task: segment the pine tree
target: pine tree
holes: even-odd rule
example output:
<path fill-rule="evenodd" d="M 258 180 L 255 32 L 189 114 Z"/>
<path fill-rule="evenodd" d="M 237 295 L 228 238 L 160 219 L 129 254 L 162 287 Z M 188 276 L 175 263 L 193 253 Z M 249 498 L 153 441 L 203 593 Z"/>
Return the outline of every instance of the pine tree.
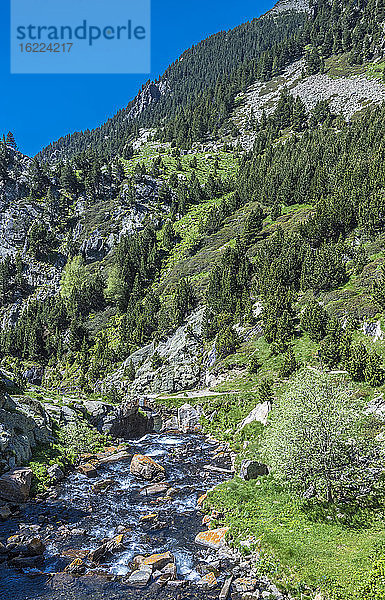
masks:
<path fill-rule="evenodd" d="M 280 376 L 284 378 L 288 378 L 298 369 L 298 365 L 293 349 L 289 348 L 288 352 L 284 354 L 283 362 L 280 369 Z"/>
<path fill-rule="evenodd" d="M 363 375 L 366 383 L 367 383 L 372 387 L 377 387 L 381 386 L 384 382 L 385 372 L 383 368 L 382 361 L 381 357 L 376 353 L 372 351 L 367 357 L 366 363 Z"/>
<path fill-rule="evenodd" d="M 259 206 L 251 211 L 244 221 L 244 228 L 242 238 L 245 244 L 248 245 L 255 243 L 261 230 L 264 217 L 263 209 Z"/>
<path fill-rule="evenodd" d="M 301 316 L 301 326 L 302 330 L 308 332 L 310 339 L 316 342 L 320 342 L 324 337 L 326 333 L 326 327 L 328 319 L 328 315 L 321 305 L 313 299 L 305 308 Z"/>
<path fill-rule="evenodd" d="M 366 346 L 361 342 L 357 342 L 359 343 L 352 344 L 350 354 L 349 360 L 347 361 L 346 368 L 349 373 L 354 381 L 360 381 L 364 380 L 364 375 L 367 364 L 369 359 L 369 355 Z M 368 371 L 368 377 L 370 378 L 371 374 L 374 373 L 374 368 L 375 366 L 373 361 L 371 366 Z"/>
<path fill-rule="evenodd" d="M 17 150 L 17 145 L 13 134 L 10 130 L 7 134 L 6 139 L 6 145 L 14 149 L 15 150 Z"/>

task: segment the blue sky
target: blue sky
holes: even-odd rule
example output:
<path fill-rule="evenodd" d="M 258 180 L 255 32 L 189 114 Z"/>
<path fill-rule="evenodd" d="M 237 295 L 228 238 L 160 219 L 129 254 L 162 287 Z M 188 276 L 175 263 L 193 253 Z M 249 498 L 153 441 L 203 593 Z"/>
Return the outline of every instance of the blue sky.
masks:
<path fill-rule="evenodd" d="M 152 0 L 152 75 L 11 75 L 9 51 L 9 0 L 2 0 L 0 11 L 0 133 L 13 132 L 21 151 L 32 156 L 50 142 L 73 131 L 96 127 L 129 102 L 147 79 L 157 77 L 187 48 L 215 32 L 228 29 L 262 14 L 272 7 L 274 0 L 242 0 L 238 2 L 231 0 L 195 0 L 189 3 L 178 0 Z"/>

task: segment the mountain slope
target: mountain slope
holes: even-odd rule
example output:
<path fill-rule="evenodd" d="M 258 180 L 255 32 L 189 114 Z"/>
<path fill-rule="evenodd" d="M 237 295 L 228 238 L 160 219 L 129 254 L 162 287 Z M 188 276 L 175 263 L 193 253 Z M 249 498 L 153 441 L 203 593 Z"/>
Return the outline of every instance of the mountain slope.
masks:
<path fill-rule="evenodd" d="M 279 43 L 291 36 L 304 24 L 303 9 L 286 3 L 277 13 L 273 13 L 239 26 L 233 30 L 219 32 L 186 51 L 165 72 L 159 80 L 145 84 L 137 97 L 105 124 L 96 130 L 76 133 L 51 144 L 39 153 L 37 157 L 47 160 L 56 160 L 66 157 L 70 157 L 92 144 L 94 148 L 99 147 L 101 151 L 114 152 L 122 149 L 135 131 L 135 122 L 139 120 L 140 124 L 151 125 L 176 114 L 178 110 L 192 104 L 209 89 L 214 94 L 218 93 L 218 85 L 228 86 L 229 79 L 239 71 L 240 67 L 258 59 L 271 45 Z M 225 90 L 223 100 L 226 104 L 229 90 Z"/>

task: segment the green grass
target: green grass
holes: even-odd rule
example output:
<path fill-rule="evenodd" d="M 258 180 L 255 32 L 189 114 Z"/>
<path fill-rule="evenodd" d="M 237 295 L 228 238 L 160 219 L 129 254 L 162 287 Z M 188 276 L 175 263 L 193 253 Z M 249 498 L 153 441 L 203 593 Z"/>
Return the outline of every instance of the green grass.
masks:
<path fill-rule="evenodd" d="M 193 170 L 190 165 L 193 158 L 197 158 L 197 167 L 195 171 L 199 180 L 203 185 L 207 180 L 209 175 L 214 173 L 214 167 L 215 159 L 218 159 L 219 166 L 217 175 L 223 178 L 236 176 L 238 169 L 238 161 L 232 152 L 200 152 L 179 157 L 173 157 L 171 149 L 163 145 L 149 142 L 142 146 L 136 154 L 129 160 L 121 159 L 127 177 L 131 178 L 135 172 L 135 168 L 138 163 L 144 164 L 147 170 L 151 170 L 153 160 L 160 156 L 164 165 L 160 172 L 160 177 L 167 180 L 173 172 L 189 177 Z M 182 167 L 181 171 L 177 168 L 179 159 Z"/>
<path fill-rule="evenodd" d="M 261 570 L 273 577 L 280 586 L 289 590 L 303 600 L 308 597 L 305 592 L 307 588 L 323 590 L 330 593 L 332 597 L 348 600 L 362 598 L 362 600 L 374 600 L 378 596 L 356 596 L 363 579 L 368 576 L 372 565 L 372 554 L 377 544 L 385 542 L 385 531 L 380 519 L 372 518 L 367 524 L 360 527 L 353 527 L 339 523 L 345 518 L 337 512 L 321 513 L 323 518 L 317 521 L 311 518 L 303 509 L 302 503 L 295 499 L 282 488 L 267 478 L 246 482 L 237 478 L 216 488 L 209 496 L 209 505 L 224 513 L 224 523 L 231 527 L 231 535 L 235 545 L 246 538 L 253 538 L 255 547 L 261 551 Z"/>
<path fill-rule="evenodd" d="M 334 78 L 349 77 L 365 73 L 366 67 L 363 65 L 351 65 L 349 62 L 349 54 L 348 53 L 340 55 L 333 56 L 325 60 L 325 72 L 330 78 Z"/>
<path fill-rule="evenodd" d="M 377 62 L 368 64 L 366 70 L 366 76 L 370 79 L 378 79 L 382 81 L 384 76 L 385 64 L 384 60 L 381 62 Z"/>

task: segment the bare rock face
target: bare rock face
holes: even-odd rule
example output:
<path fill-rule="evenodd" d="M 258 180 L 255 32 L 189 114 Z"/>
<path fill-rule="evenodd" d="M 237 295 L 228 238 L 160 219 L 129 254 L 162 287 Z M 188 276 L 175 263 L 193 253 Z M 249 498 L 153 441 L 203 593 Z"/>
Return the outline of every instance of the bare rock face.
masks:
<path fill-rule="evenodd" d="M 19 399 L 15 401 L 8 394 L 4 393 L 0 395 L 0 472 L 8 471 L 29 461 L 32 455 L 32 448 L 39 443 L 46 443 L 52 440 L 52 420 L 42 405 L 37 401 L 26 398 Z"/>
<path fill-rule="evenodd" d="M 201 337 L 202 320 L 204 313 L 203 309 L 198 309 L 165 341 L 157 345 L 151 344 L 144 346 L 127 358 L 118 371 L 104 381 L 105 388 L 125 385 L 125 372 L 131 361 L 136 371 L 135 381 L 129 383 L 130 392 L 140 395 L 152 393 L 168 392 L 172 393 L 194 388 L 199 385 L 201 378 L 201 358 L 203 351 L 203 345 Z"/>
<path fill-rule="evenodd" d="M 20 468 L 4 474 L 0 478 L 0 499 L 17 504 L 26 502 L 28 500 L 29 496 L 33 473 L 31 469 L 27 468 Z"/>
<path fill-rule="evenodd" d="M 147 480 L 152 480 L 156 478 L 164 477 L 165 471 L 163 467 L 157 463 L 150 457 L 144 455 L 136 454 L 133 458 L 130 467 L 130 472 L 135 476 Z"/>
<path fill-rule="evenodd" d="M 269 401 L 262 403 L 258 404 L 240 424 L 238 429 L 239 431 L 243 429 L 248 425 L 255 422 L 259 422 L 266 426 L 268 417 L 272 407 Z"/>

